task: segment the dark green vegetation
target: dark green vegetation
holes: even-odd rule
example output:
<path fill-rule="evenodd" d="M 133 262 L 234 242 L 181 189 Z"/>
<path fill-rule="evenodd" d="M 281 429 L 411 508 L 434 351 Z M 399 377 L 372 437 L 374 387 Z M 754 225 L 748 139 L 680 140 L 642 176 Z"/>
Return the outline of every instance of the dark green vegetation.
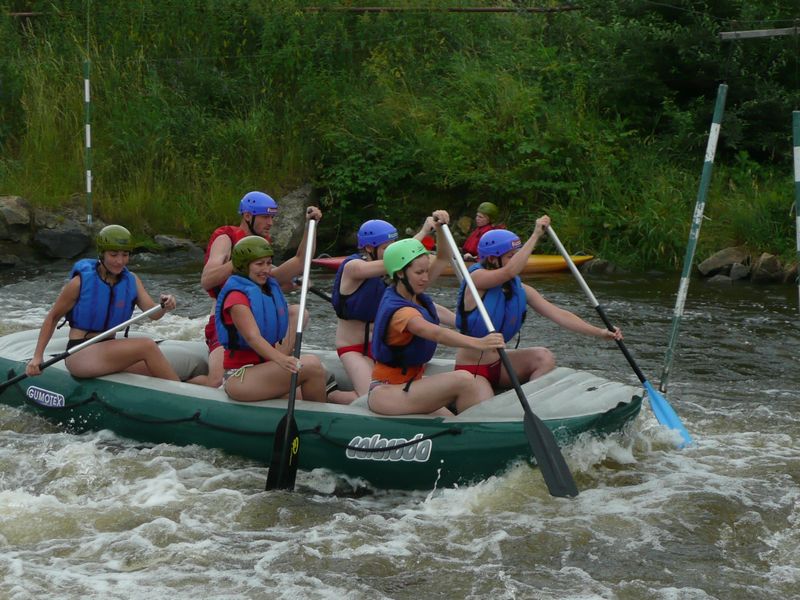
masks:
<path fill-rule="evenodd" d="M 800 36 L 722 42 L 719 31 L 792 26 L 799 15 L 796 0 L 741 0 L 648 2 L 640 0 L 586 0 L 579 10 L 547 14 L 414 11 L 362 15 L 339 11 L 307 12 L 309 4 L 287 0 L 103 0 L 0 0 L 0 194 L 19 194 L 40 205 L 57 205 L 83 196 L 83 59 L 92 58 L 94 211 L 106 221 L 147 222 L 151 231 L 182 232 L 200 240 L 218 224 L 234 221 L 238 198 L 252 188 L 278 196 L 309 180 L 321 190 L 327 215 L 321 233 L 328 241 L 376 215 L 415 227 L 434 204 L 470 216 L 479 201 L 489 199 L 504 207 L 509 225 L 523 235 L 540 213 L 550 213 L 568 249 L 590 251 L 629 266 L 675 267 L 682 261 L 718 85 L 729 83 L 728 101 L 698 255 L 732 243 L 791 257 L 794 246 L 791 110 L 800 108 Z M 415 6 L 502 5 L 507 0 L 369 1 L 369 5 Z M 15 10 L 41 13 L 32 17 L 10 16 Z M 319 0 L 315 5 L 340 6 L 348 3 Z"/>

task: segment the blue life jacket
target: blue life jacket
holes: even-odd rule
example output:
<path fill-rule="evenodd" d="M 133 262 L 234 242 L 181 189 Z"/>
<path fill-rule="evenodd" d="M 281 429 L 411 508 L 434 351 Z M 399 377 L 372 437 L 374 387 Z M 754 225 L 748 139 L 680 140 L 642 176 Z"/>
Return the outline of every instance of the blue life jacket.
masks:
<path fill-rule="evenodd" d="M 361 284 L 353 293 L 346 295 L 340 294 L 340 287 L 343 271 L 346 265 L 352 260 L 362 258 L 357 253 L 347 257 L 338 268 L 334 281 L 331 297 L 331 302 L 338 317 L 345 320 L 356 320 L 368 323 L 374 322 L 381 299 L 387 287 L 382 276 L 375 277 L 363 280 Z"/>
<path fill-rule="evenodd" d="M 404 346 L 391 346 L 387 344 L 385 339 L 392 316 L 398 309 L 408 306 L 417 309 L 427 321 L 436 325 L 440 322 L 432 299 L 424 294 L 417 295 L 420 305 L 405 299 L 391 286 L 386 289 L 378 309 L 373 330 L 372 349 L 373 356 L 376 361 L 393 367 L 413 367 L 423 365 L 430 361 L 434 354 L 437 346 L 436 342 L 415 336 L 410 343 Z"/>
<path fill-rule="evenodd" d="M 273 345 L 277 344 L 285 337 L 288 330 L 288 305 L 278 282 L 272 277 L 267 278 L 266 290 L 248 278 L 233 273 L 228 279 L 219 294 L 215 310 L 217 335 L 220 343 L 226 350 L 247 349 L 252 350 L 233 324 L 225 324 L 222 315 L 225 300 L 228 294 L 234 291 L 243 292 L 248 298 L 253 315 L 262 337 Z"/>
<path fill-rule="evenodd" d="M 83 259 L 76 262 L 70 274 L 70 279 L 76 275 L 80 276 L 80 290 L 78 300 L 66 315 L 66 319 L 72 327 L 91 332 L 101 332 L 111 328 L 131 318 L 137 297 L 136 278 L 124 267 L 114 286 L 110 285 L 100 277 L 98 270 L 100 261 L 96 259 Z"/>
<path fill-rule="evenodd" d="M 497 332 L 501 333 L 506 343 L 519 332 L 525 320 L 527 305 L 526 295 L 520 279 L 517 275 L 507 283 L 509 291 L 503 290 L 506 284 L 494 287 L 486 291 L 482 299 L 487 312 Z M 462 280 L 459 291 L 456 314 L 456 328 L 462 333 L 475 337 L 484 337 L 488 331 L 477 308 L 467 312 L 464 307 L 466 288 L 466 282 Z M 470 273 L 477 269 L 482 268 L 479 263 L 470 267 Z"/>

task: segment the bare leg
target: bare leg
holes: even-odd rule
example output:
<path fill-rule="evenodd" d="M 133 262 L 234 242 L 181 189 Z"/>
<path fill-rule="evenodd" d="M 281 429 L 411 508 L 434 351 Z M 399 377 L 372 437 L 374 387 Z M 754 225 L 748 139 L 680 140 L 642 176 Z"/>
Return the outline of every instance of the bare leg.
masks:
<path fill-rule="evenodd" d="M 144 374 L 163 379 L 178 381 L 178 377 L 171 365 L 153 340 L 148 338 L 128 338 L 100 342 L 66 358 L 65 363 L 72 376 L 85 378 L 94 377 L 130 370 L 139 374 Z M 143 373 L 141 365 L 136 365 L 142 360 L 146 368 Z"/>
<path fill-rule="evenodd" d="M 217 388 L 222 385 L 224 372 L 223 364 L 224 354 L 224 347 L 218 346 L 208 355 L 208 374 L 197 376 L 188 380 L 187 383 L 189 383 Z"/>
<path fill-rule="evenodd" d="M 340 359 L 352 383 L 357 396 L 361 396 L 368 393 L 371 376 L 374 365 L 374 361 L 358 352 L 353 351 L 343 354 Z"/>
<path fill-rule="evenodd" d="M 291 379 L 291 373 L 285 370 L 275 363 L 269 362 L 246 368 L 241 376 L 232 376 L 225 383 L 225 391 L 232 399 L 243 402 L 252 402 L 285 397 L 289 394 Z M 325 372 L 318 358 L 312 355 L 302 355 L 300 359 L 303 366 L 298 374 L 298 384 L 302 392 L 303 399 L 307 400 L 325 402 Z"/>
<path fill-rule="evenodd" d="M 556 364 L 555 358 L 553 354 L 549 349 L 542 347 L 534 347 L 507 351 L 507 355 L 517 375 L 519 381 L 523 382 L 531 381 L 549 372 L 555 368 Z M 512 385 L 510 378 L 504 366 L 501 371 L 499 384 L 501 387 L 508 388 Z"/>
<path fill-rule="evenodd" d="M 379 386 L 370 393 L 369 405 L 372 410 L 381 414 L 397 415 L 402 414 L 428 414 L 447 407 L 453 402 L 459 412 L 493 396 L 494 392 L 486 379 L 481 377 L 476 378 L 470 373 L 461 370 L 438 374 L 413 382 L 408 392 L 404 392 L 405 384 Z"/>

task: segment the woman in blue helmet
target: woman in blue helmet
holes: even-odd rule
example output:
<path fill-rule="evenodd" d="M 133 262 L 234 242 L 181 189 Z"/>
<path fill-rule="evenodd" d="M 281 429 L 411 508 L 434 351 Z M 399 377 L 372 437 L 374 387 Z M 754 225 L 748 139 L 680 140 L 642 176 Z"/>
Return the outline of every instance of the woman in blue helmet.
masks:
<path fill-rule="evenodd" d="M 524 245 L 518 236 L 511 231 L 499 229 L 487 232 L 481 237 L 478 247 L 479 262 L 470 268 L 470 274 L 495 328 L 507 342 L 519 333 L 525 320 L 527 307 L 567 329 L 582 334 L 611 340 L 623 338 L 618 327 L 614 332 L 590 324 L 573 313 L 552 304 L 530 285 L 522 283 L 519 276 L 536 244 L 551 222 L 547 215 L 538 218 L 533 232 Z M 462 347 L 457 353 L 455 369 L 469 372 L 486 379 L 493 387 L 506 388 L 512 385 L 496 351 L 482 352 Z M 507 351 L 508 356 L 520 380 L 526 382 L 549 372 L 556 364 L 553 353 L 545 347 L 535 347 Z M 463 333 L 475 336 L 484 335 L 487 331 L 471 294 L 466 289 L 466 282 L 461 282 L 456 312 L 457 328 Z"/>
<path fill-rule="evenodd" d="M 425 414 L 452 415 L 453 411 L 460 412 L 492 396 L 493 391 L 486 381 L 477 381 L 467 373 L 454 371 L 423 377 L 426 364 L 432 358 L 438 343 L 453 347 L 469 347 L 478 352 L 491 350 L 504 346 L 502 335 L 495 333 L 478 338 L 467 336 L 440 326 L 437 311 L 431 299 L 425 292 L 432 281 L 436 279 L 450 259 L 449 246 L 443 238 L 438 240 L 439 254 L 432 260 L 422 243 L 415 239 L 405 239 L 391 244 L 384 253 L 384 265 L 393 282 L 383 295 L 375 320 L 372 348 L 375 361 L 368 399 L 370 409 L 381 414 L 397 415 L 408 414 Z M 435 225 L 449 222 L 446 216 Z"/>
<path fill-rule="evenodd" d="M 145 312 L 156 305 L 137 276 L 127 269 L 132 242 L 130 231 L 119 225 L 107 225 L 96 235 L 97 259 L 80 259 L 73 267 L 70 277 L 43 322 L 33 357 L 25 368 L 28 376 L 39 375 L 45 349 L 61 319 L 65 317 L 70 326 L 67 345 L 69 349 L 129 319 L 136 305 Z M 85 378 L 96 377 L 123 371 L 171 380 L 179 379 L 172 367 L 153 340 L 149 338 L 116 338 L 111 337 L 70 355 L 65 360 L 65 364 L 72 376 Z M 175 309 L 176 303 L 173 295 L 162 295 L 161 300 L 164 310 L 152 319 L 159 319 L 166 311 Z"/>
<path fill-rule="evenodd" d="M 371 329 L 379 303 L 387 287 L 385 280 L 386 271 L 382 260 L 385 249 L 398 238 L 397 228 L 383 220 L 376 219 L 363 222 L 357 233 L 359 252 L 346 258 L 340 266 L 334 280 L 331 297 L 333 306 L 338 318 L 335 346 L 341 361 L 354 387 L 357 397 L 367 393 L 374 364 L 371 352 Z M 414 238 L 420 240 L 435 230 L 434 220 L 437 216 L 444 217 L 445 213 L 440 214 L 436 212 L 427 218 L 422 228 Z"/>

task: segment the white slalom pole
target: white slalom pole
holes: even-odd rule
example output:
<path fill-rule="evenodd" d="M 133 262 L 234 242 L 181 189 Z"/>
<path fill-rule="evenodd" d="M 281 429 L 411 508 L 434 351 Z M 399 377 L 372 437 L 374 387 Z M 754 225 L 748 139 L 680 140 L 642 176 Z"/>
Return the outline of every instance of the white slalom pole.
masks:
<path fill-rule="evenodd" d="M 694 256 L 702 221 L 708 191 L 710 183 L 714 160 L 727 93 L 727 84 L 720 84 L 718 91 L 701 177 L 690 233 L 683 265 L 682 273 L 673 316 L 671 330 L 659 388 L 662 393 L 666 393 L 667 385 L 687 295 Z"/>
<path fill-rule="evenodd" d="M 798 264 L 800 268 L 800 111 L 793 111 L 793 146 L 795 193 L 795 210 L 796 232 L 796 252 Z M 798 278 L 798 310 L 800 310 L 800 275 Z"/>

